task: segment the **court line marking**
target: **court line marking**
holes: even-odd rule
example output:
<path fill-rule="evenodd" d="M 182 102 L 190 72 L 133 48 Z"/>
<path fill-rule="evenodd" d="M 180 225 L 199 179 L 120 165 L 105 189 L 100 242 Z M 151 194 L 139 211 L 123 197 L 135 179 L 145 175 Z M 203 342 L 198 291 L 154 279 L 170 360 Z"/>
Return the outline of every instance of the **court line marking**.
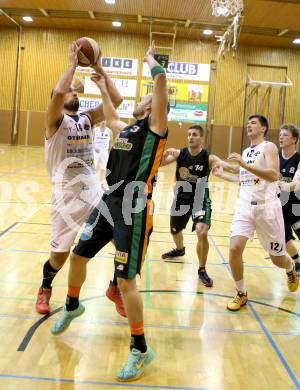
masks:
<path fill-rule="evenodd" d="M 300 389 L 300 384 L 283 356 L 280 351 L 268 330 L 263 323 L 258 314 L 251 304 L 251 301 L 249 301 L 250 305 L 249 305 L 258 322 L 262 328 L 271 345 L 275 351 L 277 355 L 287 371 L 290 377 L 296 386 L 297 389 Z M 31 327 L 28 333 L 30 337 L 29 342 L 35 332 L 36 328 L 48 318 L 52 315 L 61 310 L 63 308 L 58 308 L 46 316 L 41 319 L 35 324 Z M 48 203 L 45 203 L 37 209 L 23 220 L 23 221 L 15 223 L 15 225 L 10 227 L 9 231 L 0 236 L 0 239 L 4 237 L 17 227 L 21 223 L 29 219 L 43 207 Z M 223 260 L 225 267 L 228 269 L 225 259 L 222 254 L 219 250 L 211 236 L 210 237 L 211 241 L 214 247 Z M 270 306 L 272 305 L 263 304 L 266 306 Z M 152 387 L 153 388 L 160 388 L 158 387 Z M 288 311 L 285 308 L 284 311 Z M 169 388 L 168 386 L 164 388 Z M 21 343 L 20 347 L 23 344 Z M 297 313 L 294 314 L 298 315 Z M 31 334 L 30 332 L 31 329 Z"/>
<path fill-rule="evenodd" d="M 263 332 L 259 330 L 243 329 L 224 328 L 220 328 L 204 326 L 198 326 L 176 325 L 160 325 L 148 323 L 149 324 L 144 324 L 145 328 L 156 329 L 178 330 L 187 331 L 198 331 L 203 330 L 208 332 L 223 333 L 251 334 L 263 334 Z M 105 320 L 102 316 L 100 320 L 94 319 L 89 319 L 89 325 L 93 325 L 112 326 L 116 326 L 127 327 L 129 323 L 125 322 Z M 11 318 L 21 320 L 34 320 L 38 318 L 37 316 L 33 316 L 4 314 L 0 314 L 0 318 Z M 300 332 L 296 333 L 287 333 L 287 332 L 283 335 L 292 337 L 300 335 Z M 81 320 L 78 318 L 73 322 L 84 324 L 82 323 L 86 323 L 86 320 Z M 272 333 L 278 335 L 278 331 L 277 333 Z"/>
<path fill-rule="evenodd" d="M 43 202 L 32 202 L 16 201 L 8 201 L 6 202 L 0 202 L 0 204 L 23 204 L 30 205 L 43 204 Z"/>
<path fill-rule="evenodd" d="M 0 177 L 10 176 L 14 176 L 14 175 L 19 173 L 26 169 L 36 167 L 36 164 L 32 164 L 25 167 L 21 168 L 20 168 L 16 170 L 12 171 L 2 171 L 0 175 Z M 30 173 L 26 174 L 29 175 L 29 174 Z"/>
<path fill-rule="evenodd" d="M 49 314 L 42 317 L 31 326 L 25 335 L 18 348 L 17 351 L 24 352 L 32 338 L 35 332 L 41 324 L 51 317 L 55 314 L 62 310 L 63 306 L 62 306 L 50 312 Z M 149 293 L 168 293 L 179 294 L 177 293 L 183 294 L 204 295 L 223 298 L 232 298 L 232 296 L 221 294 L 215 293 L 211 293 L 195 291 L 168 290 L 150 290 Z M 300 313 L 297 313 L 280 307 L 272 306 L 272 305 L 257 301 L 253 301 L 249 300 L 249 302 L 253 302 L 267 307 L 273 308 L 277 310 L 281 310 L 290 314 L 300 317 Z M 97 296 L 86 298 L 81 300 L 81 302 L 86 302 L 100 298 Z M 147 293 L 147 290 L 140 290 L 140 293 Z"/>
<path fill-rule="evenodd" d="M 151 240 L 150 243 L 156 243 L 154 242 L 163 243 L 171 243 L 175 244 L 171 241 L 165 240 Z M 249 246 L 251 245 L 247 246 L 247 249 L 261 249 L 262 251 L 262 247 L 260 246 Z M 196 245 L 197 242 L 195 241 L 193 242 L 186 242 L 183 244 L 188 245 Z M 219 244 L 217 245 L 222 246 L 229 247 L 229 245 L 227 244 Z"/>
<path fill-rule="evenodd" d="M 286 370 L 288 374 L 294 383 L 297 389 L 300 389 L 300 384 L 297 379 L 295 375 L 291 369 L 288 364 L 276 343 L 272 336 L 264 324 L 263 321 L 253 306 L 251 302 L 250 301 L 249 306 L 253 314 L 263 331 L 269 342 L 279 358 L 282 364 Z"/>
<path fill-rule="evenodd" d="M 14 228 L 16 228 L 23 223 L 33 217 L 34 213 L 35 214 L 41 209 L 48 204 L 49 200 L 46 201 L 48 202 L 46 202 L 39 207 L 26 217 L 22 220 L 18 222 L 15 222 L 14 226 L 9 228 L 11 229 L 5 233 L 1 235 L 0 236 L 0 240 L 7 236 L 10 233 L 16 229 Z"/>
<path fill-rule="evenodd" d="M 0 237 L 7 233 L 12 229 L 19 223 L 17 222 L 14 223 L 7 228 L 5 230 L 0 233 Z"/>
<path fill-rule="evenodd" d="M 26 253 L 39 254 L 49 254 L 49 251 L 25 250 L 27 249 L 13 249 L 15 248 L 4 249 L 0 248 L 0 252 Z M 189 261 L 174 261 L 164 260 L 160 258 L 149 258 L 150 263 L 151 262 L 158 262 L 176 264 L 176 263 L 181 264 L 183 263 L 187 265 L 193 265 L 193 266 L 198 264 L 198 259 L 191 259 L 194 260 L 193 262 Z M 278 268 L 279 267 L 273 266 L 265 266 L 255 265 L 244 263 L 244 267 L 251 268 L 273 269 L 277 270 Z M 99 255 L 94 257 L 94 259 L 112 259 L 114 255 L 108 256 L 99 256 Z M 209 262 L 210 267 L 211 266 L 222 266 L 226 264 L 230 264 L 227 262 L 223 263 L 219 263 Z"/>
<path fill-rule="evenodd" d="M 249 307 L 251 311 L 265 335 L 271 346 L 275 352 L 277 356 L 281 362 L 287 373 L 290 378 L 296 387 L 296 389 L 300 390 L 300 384 L 297 379 L 291 368 L 289 366 L 287 362 L 276 343 L 272 337 L 272 336 L 263 322 L 256 310 L 253 306 L 251 300 L 248 300 L 249 304 Z M 220 258 L 224 263 L 225 259 L 223 255 L 216 244 L 215 243 L 212 237 L 209 234 L 209 238 L 215 249 L 219 255 Z M 230 266 L 229 268 L 227 264 L 224 264 L 228 272 L 232 275 L 231 273 Z M 253 303 L 258 303 L 257 301 L 253 301 Z M 269 306 L 268 304 L 264 304 L 264 306 Z M 283 310 L 286 311 L 286 309 Z M 299 316 L 299 314 L 296 315 Z"/>
<path fill-rule="evenodd" d="M 108 386 L 117 387 L 133 387 L 137 388 L 158 389 L 181 390 L 208 390 L 207 388 L 191 387 L 166 386 L 164 385 L 152 385 L 132 383 L 105 382 L 105 381 L 82 380 L 68 379 L 58 378 L 42 377 L 28 376 L 22 375 L 4 374 L 0 374 L 0 378 L 17 379 L 26 379 L 36 381 L 45 381 L 63 383 L 83 384 L 83 385 L 87 384 L 94 385 Z"/>
<path fill-rule="evenodd" d="M 38 225 L 44 225 L 51 226 L 51 223 L 46 223 L 32 222 L 22 222 L 23 224 Z M 49 204 L 50 206 L 50 203 Z"/>

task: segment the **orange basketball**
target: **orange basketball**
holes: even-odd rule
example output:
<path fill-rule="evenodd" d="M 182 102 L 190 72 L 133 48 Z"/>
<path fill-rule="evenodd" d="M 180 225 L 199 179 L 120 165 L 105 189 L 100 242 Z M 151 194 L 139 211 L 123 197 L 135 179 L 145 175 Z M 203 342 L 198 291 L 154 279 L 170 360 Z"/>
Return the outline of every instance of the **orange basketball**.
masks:
<path fill-rule="evenodd" d="M 81 47 L 80 51 L 78 53 L 78 65 L 85 67 L 87 67 L 96 63 L 101 53 L 100 47 L 96 41 L 88 37 L 82 37 L 76 40 L 76 44 Z"/>

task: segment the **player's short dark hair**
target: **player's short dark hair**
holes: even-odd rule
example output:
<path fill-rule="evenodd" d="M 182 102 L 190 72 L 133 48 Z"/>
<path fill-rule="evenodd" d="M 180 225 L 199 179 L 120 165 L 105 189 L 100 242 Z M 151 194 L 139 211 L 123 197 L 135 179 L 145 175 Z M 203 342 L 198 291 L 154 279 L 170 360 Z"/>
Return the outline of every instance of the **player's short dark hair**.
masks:
<path fill-rule="evenodd" d="M 280 130 L 287 130 L 291 133 L 293 138 L 296 138 L 296 143 L 298 142 L 299 136 L 299 130 L 294 124 L 290 123 L 285 123 L 280 126 Z"/>
<path fill-rule="evenodd" d="M 188 129 L 188 130 L 193 129 L 197 130 L 202 138 L 202 135 L 203 137 L 204 132 L 203 128 L 199 125 L 191 125 Z"/>
<path fill-rule="evenodd" d="M 249 116 L 248 120 L 255 119 L 255 118 L 258 119 L 258 120 L 261 125 L 262 126 L 266 128 L 265 133 L 264 131 L 264 135 L 265 137 L 269 129 L 269 123 L 266 117 L 263 116 L 259 114 L 255 114 L 250 116 Z"/>

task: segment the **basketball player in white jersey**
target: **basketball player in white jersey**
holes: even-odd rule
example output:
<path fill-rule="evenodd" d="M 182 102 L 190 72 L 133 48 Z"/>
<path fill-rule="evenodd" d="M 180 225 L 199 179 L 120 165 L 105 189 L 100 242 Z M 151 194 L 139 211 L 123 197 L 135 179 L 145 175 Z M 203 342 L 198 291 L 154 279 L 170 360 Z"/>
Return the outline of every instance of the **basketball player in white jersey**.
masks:
<path fill-rule="evenodd" d="M 100 177 L 99 176 L 100 182 L 106 181 L 105 180 L 106 168 L 108 160 L 109 152 L 112 146 L 113 141 L 113 137 L 112 132 L 107 126 L 106 128 L 106 122 L 102 121 L 99 126 L 94 127 L 94 149 L 95 169 L 99 168 L 100 172 L 99 171 Z"/>
<path fill-rule="evenodd" d="M 242 256 L 248 239 L 252 239 L 255 230 L 264 249 L 268 252 L 273 263 L 277 266 L 286 270 L 288 289 L 293 292 L 297 290 L 299 283 L 299 279 L 296 273 L 294 262 L 285 255 L 285 232 L 281 204 L 278 196 L 279 162 L 278 151 L 276 145 L 264 139 L 269 127 L 267 119 L 260 115 L 249 116 L 247 127 L 247 133 L 252 145 L 244 150 L 242 156 L 237 153 L 231 153 L 228 159 L 238 163 L 237 172 L 239 177 L 223 172 L 220 166 L 214 168 L 214 174 L 226 180 L 240 182 L 240 193 L 234 217 L 232 222 L 229 259 L 232 273 L 236 285 L 237 295 L 228 303 L 227 308 L 232 311 L 237 311 L 247 303 L 247 293 L 243 276 L 243 261 Z"/>
<path fill-rule="evenodd" d="M 69 62 L 67 70 L 63 74 L 52 92 L 51 99 L 46 115 L 45 154 L 47 168 L 52 184 L 51 221 L 52 230 L 51 237 L 51 248 L 50 257 L 44 265 L 42 284 L 38 291 L 36 306 L 37 313 L 48 314 L 50 310 L 49 304 L 52 288 L 52 282 L 55 276 L 67 259 L 72 245 L 81 226 L 100 199 L 100 186 L 95 174 L 93 148 L 93 123 L 101 122 L 104 118 L 102 105 L 83 113 L 77 114 L 79 107 L 79 102 L 76 91 L 70 86 L 78 63 L 77 53 L 80 49 L 74 41 L 69 49 Z M 96 71 L 104 76 L 109 93 L 115 107 L 121 103 L 122 98 L 112 82 L 103 70 L 100 57 L 96 64 L 92 66 Z"/>

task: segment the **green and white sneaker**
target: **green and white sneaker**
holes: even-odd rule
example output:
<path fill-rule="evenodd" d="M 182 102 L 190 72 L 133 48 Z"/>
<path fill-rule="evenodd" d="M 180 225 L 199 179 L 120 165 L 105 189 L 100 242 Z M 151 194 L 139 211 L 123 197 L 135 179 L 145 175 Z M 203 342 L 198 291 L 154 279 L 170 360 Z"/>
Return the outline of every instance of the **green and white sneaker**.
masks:
<path fill-rule="evenodd" d="M 125 365 L 118 373 L 116 379 L 123 382 L 129 381 L 133 381 L 139 378 L 143 373 L 146 365 L 152 362 L 155 356 L 154 351 L 147 345 L 147 352 L 143 353 L 137 349 L 133 348 L 130 353 L 128 357 L 127 361 Z"/>
<path fill-rule="evenodd" d="M 85 307 L 80 303 L 79 302 L 79 307 L 75 310 L 71 311 L 67 311 L 65 305 L 62 311 L 61 317 L 59 318 L 51 329 L 51 333 L 54 335 L 57 335 L 65 331 L 69 326 L 72 320 L 78 317 L 84 313 L 85 309 Z"/>

